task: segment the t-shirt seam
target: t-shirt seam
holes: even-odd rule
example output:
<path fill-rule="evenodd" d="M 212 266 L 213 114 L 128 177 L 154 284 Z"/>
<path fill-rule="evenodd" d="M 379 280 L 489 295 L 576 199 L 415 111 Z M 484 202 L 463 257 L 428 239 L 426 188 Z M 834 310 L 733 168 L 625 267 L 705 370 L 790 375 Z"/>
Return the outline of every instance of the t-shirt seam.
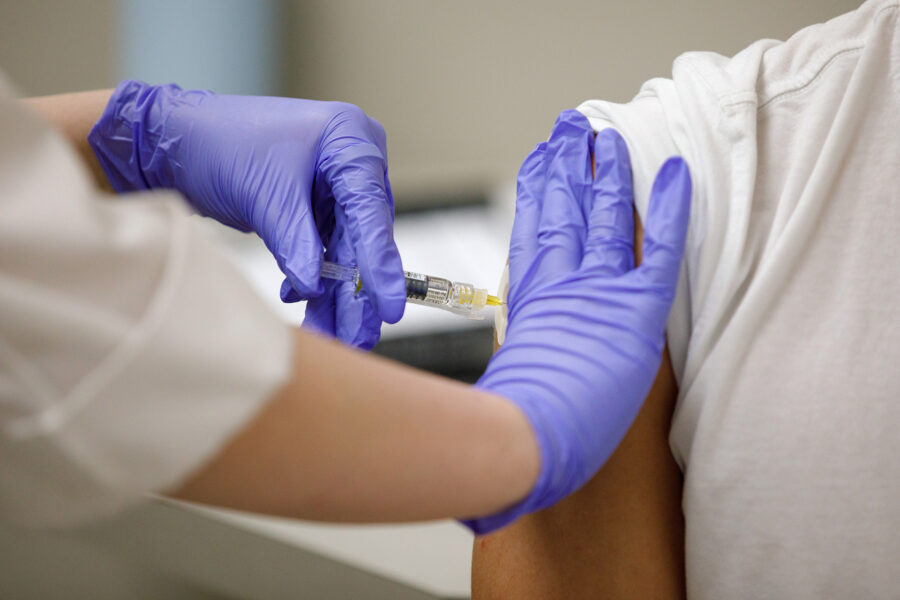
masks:
<path fill-rule="evenodd" d="M 823 51 L 818 53 L 822 58 L 819 67 L 801 83 L 795 85 L 787 89 L 777 92 L 766 98 L 760 100 L 758 92 L 754 92 L 757 97 L 757 112 L 760 112 L 781 100 L 785 100 L 804 93 L 818 82 L 829 68 L 841 57 L 861 51 L 866 47 L 866 43 L 859 38 L 852 40 L 846 40 L 839 49 L 832 45 L 827 52 Z M 869 21 L 869 26 L 863 35 L 869 34 L 877 22 L 888 12 L 896 10 L 900 6 L 900 2 L 895 2 L 880 8 Z M 740 101 L 721 104 L 724 109 L 744 104 L 754 104 L 753 100 L 740 100 Z M 734 94 L 724 94 L 719 97 L 720 102 L 723 98 Z M 696 75 L 702 79 L 702 76 L 696 70 L 692 69 Z M 704 84 L 708 85 L 704 79 Z"/>
<path fill-rule="evenodd" d="M 846 48 L 835 53 L 826 60 L 814 74 L 810 77 L 808 81 L 793 88 L 779 92 L 761 102 L 757 108 L 757 112 L 762 112 L 768 107 L 776 103 L 781 100 L 786 100 L 803 94 L 811 89 L 815 84 L 819 82 L 829 67 L 833 65 L 839 58 L 856 53 L 863 49 L 864 45 Z"/>
<path fill-rule="evenodd" d="M 710 122 L 710 125 L 714 125 L 713 129 L 717 129 L 725 116 L 728 108 L 737 103 L 723 103 L 724 98 L 731 98 L 743 92 L 717 93 L 715 86 L 705 77 L 701 70 L 696 67 L 691 61 L 684 61 L 683 66 L 693 74 L 698 82 L 702 84 L 709 94 L 715 98 L 714 105 L 717 111 L 715 123 Z M 673 75 L 673 83 L 674 81 L 674 73 Z"/>

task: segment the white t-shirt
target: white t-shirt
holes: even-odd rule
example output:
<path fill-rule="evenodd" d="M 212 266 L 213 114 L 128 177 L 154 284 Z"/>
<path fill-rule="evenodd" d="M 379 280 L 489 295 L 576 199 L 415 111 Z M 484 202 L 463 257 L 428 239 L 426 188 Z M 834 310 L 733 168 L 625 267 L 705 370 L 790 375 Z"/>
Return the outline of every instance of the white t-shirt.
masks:
<path fill-rule="evenodd" d="M 689 53 L 675 60 L 672 79 L 651 79 L 629 105 L 590 101 L 579 107 L 598 131 L 611 126 L 623 134 L 632 156 L 637 208 L 643 218 L 653 177 L 668 155 L 683 154 L 692 170 L 694 191 L 688 244 L 679 292 L 669 325 L 669 344 L 681 388 L 671 432 L 670 445 L 685 474 L 686 560 L 688 592 L 691 599 L 784 598 L 900 598 L 900 122 L 900 34 L 897 1 L 872 0 L 854 12 L 801 31 L 786 42 L 762 40 L 730 59 L 711 53 Z"/>
<path fill-rule="evenodd" d="M 265 400 L 288 375 L 291 343 L 289 328 L 273 315 L 214 244 L 203 233 L 175 193 L 146 193 L 117 197 L 98 192 L 76 154 L 59 135 L 24 109 L 11 95 L 0 74 L 0 520 L 35 526 L 67 525 L 108 512 L 140 499 L 144 493 L 172 486 L 207 459 L 259 410 Z"/>

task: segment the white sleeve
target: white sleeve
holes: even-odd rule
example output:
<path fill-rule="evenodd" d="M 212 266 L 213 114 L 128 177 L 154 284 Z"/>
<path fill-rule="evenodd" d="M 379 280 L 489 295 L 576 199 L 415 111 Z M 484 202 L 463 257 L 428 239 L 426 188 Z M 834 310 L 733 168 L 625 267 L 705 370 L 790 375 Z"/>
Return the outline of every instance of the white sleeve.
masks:
<path fill-rule="evenodd" d="M 657 78 L 646 82 L 636 97 L 625 105 L 591 99 L 578 107 L 597 132 L 611 126 L 623 136 L 631 156 L 636 209 L 643 220 L 646 216 L 650 194 L 656 174 L 668 157 L 682 155 L 690 168 L 693 187 L 690 222 L 682 271 L 667 329 L 669 349 L 675 373 L 681 386 L 693 376 L 688 355 L 705 355 L 715 339 L 715 332 L 706 327 L 706 334 L 698 336 L 698 324 L 717 322 L 721 316 L 717 312 L 734 291 L 731 277 L 737 272 L 742 234 L 752 198 L 756 148 L 755 127 L 756 105 L 752 91 L 760 56 L 775 42 L 764 40 L 753 45 L 731 61 L 717 54 L 696 52 L 683 55 L 674 62 L 672 79 Z"/>
<path fill-rule="evenodd" d="M 653 79 L 644 84 L 637 96 L 625 105 L 590 99 L 578 107 L 596 131 L 612 126 L 624 136 L 632 161 L 635 202 L 641 218 L 646 216 L 651 188 L 658 169 L 670 155 L 683 155 L 690 169 L 693 185 L 690 222 L 681 277 L 667 330 L 669 348 L 681 395 L 673 424 L 673 438 L 681 448 L 689 447 L 690 431 L 699 418 L 702 402 L 685 399 L 705 397 L 699 389 L 728 381 L 726 368 L 740 369 L 740 363 L 730 358 L 740 356 L 766 320 L 769 303 L 783 296 L 789 270 L 802 252 L 828 196 L 820 191 L 833 185 L 818 172 L 838 173 L 849 168 L 840 149 L 848 147 L 852 126 L 837 130 L 838 114 L 846 114 L 848 120 L 872 112 L 866 105 L 882 101 L 872 97 L 875 81 L 889 79 L 883 72 L 873 76 L 876 67 L 859 70 L 856 95 L 842 107 L 860 49 L 873 46 L 871 62 L 884 68 L 892 54 L 874 42 L 891 38 L 896 1 L 867 2 L 855 12 L 803 29 L 786 42 L 759 40 L 730 58 L 707 52 L 689 52 L 675 60 L 671 79 Z"/>
<path fill-rule="evenodd" d="M 71 147 L 5 92 L 0 75 L 0 269 L 0 519 L 35 526 L 63 526 L 112 511 L 139 500 L 144 493 L 171 487 L 208 459 L 260 409 L 269 395 L 287 378 L 292 348 L 290 329 L 270 311 L 188 213 L 177 195 L 164 193 L 111 197 L 96 191 Z"/>

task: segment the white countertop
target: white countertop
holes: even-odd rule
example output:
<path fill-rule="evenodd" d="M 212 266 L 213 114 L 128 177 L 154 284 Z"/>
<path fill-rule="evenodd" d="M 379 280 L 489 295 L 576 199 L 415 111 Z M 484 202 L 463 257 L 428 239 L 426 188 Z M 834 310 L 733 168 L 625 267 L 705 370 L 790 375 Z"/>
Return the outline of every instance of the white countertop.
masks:
<path fill-rule="evenodd" d="M 324 556 L 442 597 L 468 597 L 470 592 L 471 562 L 473 535 L 468 529 L 453 521 L 444 521 L 421 524 L 383 525 L 344 525 L 322 524 L 259 516 L 180 503 L 183 507 L 228 524 L 287 544 L 315 552 Z"/>

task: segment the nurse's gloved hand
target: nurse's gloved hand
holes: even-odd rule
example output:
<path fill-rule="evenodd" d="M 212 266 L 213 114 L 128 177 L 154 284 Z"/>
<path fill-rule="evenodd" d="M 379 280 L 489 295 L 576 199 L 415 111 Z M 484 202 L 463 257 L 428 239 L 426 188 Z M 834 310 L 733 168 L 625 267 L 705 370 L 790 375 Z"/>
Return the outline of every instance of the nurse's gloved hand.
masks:
<path fill-rule="evenodd" d="M 585 484 L 612 454 L 636 416 L 655 379 L 664 346 L 666 321 L 675 295 L 689 217 L 691 184 L 688 168 L 680 157 L 667 160 L 656 177 L 645 225 L 643 263 L 635 269 L 633 255 L 633 198 L 630 162 L 625 142 L 611 129 L 594 136 L 586 117 L 574 111 L 562 112 L 548 141 L 539 145 L 525 161 L 519 173 L 516 215 L 510 249 L 508 308 L 509 316 L 506 340 L 477 384 L 480 388 L 505 397 L 517 405 L 531 422 L 540 450 L 542 468 L 533 490 L 523 501 L 496 515 L 466 521 L 476 533 L 484 533 L 508 524 L 520 516 L 552 505 Z M 592 180 L 590 151 L 594 151 L 596 178 Z"/>
<path fill-rule="evenodd" d="M 118 86 L 88 139 L 114 188 L 119 192 L 152 188 L 170 188 L 178 190 L 198 212 L 242 231 L 254 231 L 263 239 L 285 276 L 280 295 L 287 302 L 310 298 L 305 324 L 361 348 L 371 348 L 378 340 L 382 320 L 393 324 L 401 318 L 405 305 L 405 283 L 400 258 L 393 239 L 393 200 L 387 174 L 385 136 L 382 127 L 355 105 L 284 98 L 217 95 L 207 91 L 184 91 L 174 85 L 152 86 L 136 81 L 125 81 Z M 323 282 L 319 277 L 324 246 L 327 259 L 346 265 L 358 265 L 365 288 L 357 297 L 348 283 Z"/>

